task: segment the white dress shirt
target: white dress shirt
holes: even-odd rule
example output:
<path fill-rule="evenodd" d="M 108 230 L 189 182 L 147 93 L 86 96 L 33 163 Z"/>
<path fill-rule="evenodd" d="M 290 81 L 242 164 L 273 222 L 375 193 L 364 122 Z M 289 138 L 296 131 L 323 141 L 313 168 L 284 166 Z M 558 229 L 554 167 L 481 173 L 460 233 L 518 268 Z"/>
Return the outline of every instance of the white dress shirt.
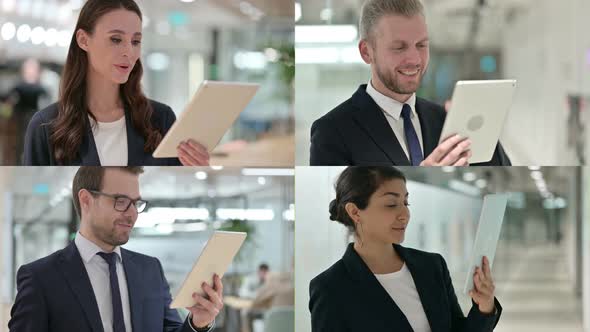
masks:
<path fill-rule="evenodd" d="M 91 120 L 95 125 L 92 130 L 97 151 L 101 165 L 102 166 L 127 166 L 128 162 L 128 148 L 127 141 L 126 120 L 124 115 L 122 118 L 113 122 L 95 122 L 91 118 Z"/>
<path fill-rule="evenodd" d="M 406 139 L 404 127 L 404 120 L 401 116 L 402 109 L 404 104 L 397 101 L 377 91 L 372 85 L 371 80 L 367 85 L 366 91 L 369 95 L 382 110 L 389 124 L 400 144 L 409 161 L 410 158 L 408 145 Z M 411 121 L 417 134 L 421 149 L 425 158 L 424 152 L 422 133 L 420 122 L 415 108 L 416 100 L 415 92 L 406 102 L 412 109 L 411 116 Z"/>
<path fill-rule="evenodd" d="M 110 284 L 109 269 L 108 263 L 100 256 L 96 254 L 104 251 L 94 243 L 87 239 L 78 232 L 74 241 L 82 258 L 84 266 L 85 267 L 97 302 L 102 323 L 105 332 L 113 332 L 113 313 Z M 125 272 L 123 266 L 120 246 L 116 247 L 114 251 L 117 255 L 116 270 L 120 290 L 124 321 L 126 332 L 132 332 L 128 287 Z"/>
<path fill-rule="evenodd" d="M 388 274 L 374 274 L 377 279 L 406 317 L 414 332 L 432 332 L 424 310 L 412 276 L 405 263 L 400 271 Z"/>

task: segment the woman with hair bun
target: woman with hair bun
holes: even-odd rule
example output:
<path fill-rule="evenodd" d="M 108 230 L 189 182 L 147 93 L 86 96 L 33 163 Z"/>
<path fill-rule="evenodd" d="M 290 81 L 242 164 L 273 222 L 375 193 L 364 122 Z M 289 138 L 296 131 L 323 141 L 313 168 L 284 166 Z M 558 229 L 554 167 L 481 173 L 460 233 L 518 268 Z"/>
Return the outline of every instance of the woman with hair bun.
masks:
<path fill-rule="evenodd" d="M 406 179 L 403 173 L 392 167 L 348 167 L 340 175 L 335 184 L 336 197 L 329 205 L 330 219 L 346 226 L 354 235 L 354 242 L 349 244 L 343 257 L 333 265 L 310 282 L 310 307 L 313 332 L 344 332 L 348 331 L 397 332 L 488 332 L 493 330 L 499 319 L 502 309 L 494 294 L 495 288 L 487 258 L 483 258 L 482 269 L 477 268 L 474 274 L 474 288 L 470 293 L 473 305 L 466 318 L 463 313 L 456 296 L 445 260 L 440 254 L 426 252 L 401 246 L 410 217 Z"/>

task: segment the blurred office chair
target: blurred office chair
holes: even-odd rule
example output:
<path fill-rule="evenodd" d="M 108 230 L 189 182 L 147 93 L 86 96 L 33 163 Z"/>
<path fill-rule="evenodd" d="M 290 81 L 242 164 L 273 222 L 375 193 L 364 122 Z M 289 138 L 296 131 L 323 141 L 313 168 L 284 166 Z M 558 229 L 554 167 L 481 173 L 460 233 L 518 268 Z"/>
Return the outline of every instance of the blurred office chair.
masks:
<path fill-rule="evenodd" d="M 269 311 L 265 314 L 264 323 L 264 332 L 294 332 L 294 307 L 290 306 L 283 306 L 279 307 L 274 307 L 268 310 Z"/>

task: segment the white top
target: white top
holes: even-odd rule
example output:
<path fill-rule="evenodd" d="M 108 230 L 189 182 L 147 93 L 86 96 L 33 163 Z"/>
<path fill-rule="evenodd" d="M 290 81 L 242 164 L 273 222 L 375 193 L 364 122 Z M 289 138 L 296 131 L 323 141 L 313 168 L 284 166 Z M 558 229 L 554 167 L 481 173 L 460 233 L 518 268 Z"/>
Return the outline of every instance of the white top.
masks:
<path fill-rule="evenodd" d="M 101 166 L 127 166 L 128 162 L 128 149 L 125 116 L 113 122 L 95 122 L 91 118 L 91 121 L 98 125 L 93 127 L 93 135 Z"/>
<path fill-rule="evenodd" d="M 249 275 L 244 278 L 238 292 L 239 296 L 243 298 L 254 299 L 256 296 L 257 292 L 263 284 L 261 283 L 257 272 Z"/>
<path fill-rule="evenodd" d="M 100 256 L 96 254 L 104 251 L 94 243 L 84 237 L 78 232 L 74 241 L 82 258 L 84 266 L 88 275 L 98 306 L 104 332 L 113 332 L 113 313 L 110 284 L 109 269 L 108 263 Z M 128 289 L 126 277 L 122 262 L 121 249 L 117 246 L 114 251 L 117 255 L 116 271 L 120 290 L 125 328 L 127 332 L 131 332 L 132 330 Z"/>
<path fill-rule="evenodd" d="M 372 85 L 371 80 L 367 85 L 366 91 L 369 95 L 382 110 L 388 122 L 405 153 L 409 161 L 410 158 L 408 144 L 407 145 L 404 127 L 404 121 L 401 114 L 404 103 L 401 103 L 377 91 Z M 412 108 L 411 120 L 415 130 L 425 159 L 424 152 L 423 141 L 421 127 L 415 107 L 416 101 L 416 97 L 415 93 L 405 102 Z"/>
<path fill-rule="evenodd" d="M 388 274 L 374 274 L 377 279 L 406 317 L 414 332 L 432 332 L 424 310 L 412 276 L 405 263 L 400 271 Z"/>

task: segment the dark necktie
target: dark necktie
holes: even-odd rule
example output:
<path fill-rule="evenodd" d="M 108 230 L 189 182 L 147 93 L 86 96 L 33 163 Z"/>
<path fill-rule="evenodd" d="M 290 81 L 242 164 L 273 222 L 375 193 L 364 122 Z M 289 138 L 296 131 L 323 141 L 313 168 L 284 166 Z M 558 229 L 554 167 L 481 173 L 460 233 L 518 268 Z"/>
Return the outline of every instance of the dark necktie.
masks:
<path fill-rule="evenodd" d="M 101 252 L 96 253 L 103 258 L 107 262 L 109 267 L 109 271 L 110 285 L 112 298 L 113 320 L 113 332 L 125 332 L 125 328 L 122 305 L 120 290 L 117 275 L 116 268 L 116 264 L 117 254 L 113 252 L 114 253 L 108 253 Z"/>
<path fill-rule="evenodd" d="M 411 120 L 411 108 L 408 104 L 404 104 L 403 106 L 401 115 L 404 121 L 404 130 L 405 136 L 409 151 L 410 159 L 412 166 L 419 166 L 423 159 L 423 155 L 422 151 L 418 137 Z"/>

